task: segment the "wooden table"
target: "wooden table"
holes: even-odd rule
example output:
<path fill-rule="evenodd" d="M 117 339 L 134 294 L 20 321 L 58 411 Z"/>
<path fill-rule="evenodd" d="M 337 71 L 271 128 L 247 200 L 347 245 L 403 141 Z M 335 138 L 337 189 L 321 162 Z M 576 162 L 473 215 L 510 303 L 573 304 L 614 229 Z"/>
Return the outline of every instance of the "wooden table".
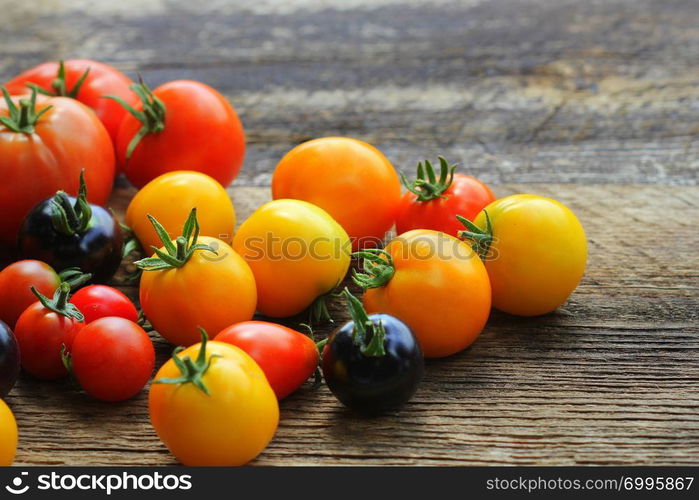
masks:
<path fill-rule="evenodd" d="M 554 196 L 577 212 L 589 236 L 590 259 L 583 282 L 567 304 L 554 314 L 530 320 L 495 313 L 479 340 L 470 349 L 448 359 L 428 362 L 426 379 L 413 400 L 403 410 L 380 418 L 363 419 L 343 409 L 325 388 L 303 390 L 281 403 L 282 419 L 276 438 L 254 464 L 699 464 L 699 345 L 697 321 L 699 114 L 699 10 L 695 0 L 610 0 L 595 3 L 576 0 L 464 1 L 350 0 L 326 2 L 311 0 L 212 2 L 164 1 L 77 2 L 0 0 L 2 49 L 0 67 L 2 79 L 43 60 L 80 56 L 104 60 L 153 84 L 176 78 L 202 79 L 225 93 L 238 109 L 248 132 L 246 168 L 230 189 L 241 219 L 269 196 L 270 173 L 283 153 L 305 139 L 337 133 L 373 142 L 402 170 L 411 173 L 417 160 L 441 154 L 492 185 L 499 196 L 522 191 Z M 8 398 L 22 432 L 17 464 L 173 464 L 174 460 L 154 434 L 147 417 L 146 393 L 122 404 L 103 404 L 72 390 L 69 382 L 44 383 L 23 376 Z M 121 214 L 134 191 L 120 180 L 111 204 Z M 159 365 L 172 348 L 155 336 Z M 339 302 L 331 308 L 340 319 Z"/>

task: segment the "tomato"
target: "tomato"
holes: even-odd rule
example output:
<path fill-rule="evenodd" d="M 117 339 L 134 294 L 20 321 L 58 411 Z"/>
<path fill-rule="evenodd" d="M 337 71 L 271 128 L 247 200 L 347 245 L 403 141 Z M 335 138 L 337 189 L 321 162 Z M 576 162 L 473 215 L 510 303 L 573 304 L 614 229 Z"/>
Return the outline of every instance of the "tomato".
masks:
<path fill-rule="evenodd" d="M 0 102 L 0 211 L 3 215 L 0 219 L 0 244 L 15 245 L 20 225 L 27 214 L 36 204 L 61 190 L 75 196 L 79 189 L 79 173 L 85 170 L 85 181 L 89 190 L 89 201 L 98 205 L 104 205 L 109 197 L 114 177 L 114 152 L 108 133 L 94 113 L 84 105 L 72 99 L 62 97 L 50 98 L 37 98 L 35 90 L 31 97 L 11 98 L 5 92 L 5 102 Z"/>
<path fill-rule="evenodd" d="M 91 323 L 98 319 L 106 317 L 119 317 L 134 322 L 138 322 L 138 312 L 135 306 L 128 297 L 118 290 L 109 286 L 101 285 L 91 285 L 77 291 L 70 299 L 70 303 L 74 304 L 83 315 L 86 324 Z"/>
<path fill-rule="evenodd" d="M 265 315 L 272 317 L 288 317 L 299 313 L 315 303 L 318 311 L 323 310 L 322 296 L 331 291 L 343 280 L 350 263 L 350 241 L 345 231 L 327 212 L 312 204 L 297 200 L 283 199 L 266 203 L 255 211 L 240 227 L 234 238 L 233 247 L 249 264 L 255 277 L 258 295 L 257 309 Z"/>
<path fill-rule="evenodd" d="M 105 317 L 96 320 L 84 327 L 75 335 L 67 357 L 73 373 L 82 388 L 90 395 L 100 400 L 113 402 L 128 399 L 141 391 L 148 381 L 154 368 L 155 352 L 148 334 L 136 323 L 120 317 Z"/>
<path fill-rule="evenodd" d="M 176 236 L 193 207 L 196 207 L 202 235 L 214 237 L 231 244 L 236 221 L 236 216 L 233 204 L 224 188 L 212 178 L 199 172 L 187 171 L 176 171 L 164 174 L 151 181 L 138 192 L 131 201 L 126 212 L 126 223 L 134 232 L 144 249 L 160 246 L 160 240 L 147 216 L 151 215 L 159 221 L 170 235 Z"/>
<path fill-rule="evenodd" d="M 279 411 L 277 399 L 262 370 L 250 356 L 237 347 L 221 342 L 206 342 L 206 335 L 202 333 L 202 342 L 184 350 L 176 349 L 172 359 L 163 365 L 155 377 L 149 393 L 149 411 L 152 424 L 161 440 L 182 464 L 189 466 L 236 466 L 245 464 L 260 454 L 274 436 L 279 421 Z"/>
<path fill-rule="evenodd" d="M 583 275 L 587 257 L 587 246 L 585 232 L 577 218 L 567 207 L 555 200 L 531 194 L 519 194 L 505 197 L 490 204 L 476 217 L 472 224 L 461 218 L 469 231 L 462 232 L 462 236 L 475 241 L 474 246 L 484 260 L 492 288 L 494 307 L 506 313 L 524 316 L 542 315 L 553 311 L 564 303 L 575 289 Z"/>
<path fill-rule="evenodd" d="M 323 349 L 322 362 L 323 376 L 331 392 L 345 405 L 361 412 L 375 414 L 399 408 L 413 396 L 424 373 L 424 358 L 417 340 L 407 325 L 393 316 L 385 314 L 373 314 L 368 316 L 360 301 L 345 288 L 344 293 L 347 298 L 352 319 L 334 331 L 328 338 Z"/>
<path fill-rule="evenodd" d="M 19 375 L 20 369 L 20 357 L 19 350 L 16 339 L 11 329 L 2 321 L 0 321 L 0 398 L 5 397 L 14 386 Z"/>
<path fill-rule="evenodd" d="M 63 347 L 70 349 L 74 337 L 84 326 L 82 314 L 71 304 L 67 302 L 70 288 L 67 283 L 62 283 L 51 300 L 35 291 L 39 300 L 27 308 L 20 316 L 16 323 L 15 334 L 20 350 L 22 367 L 33 376 L 45 379 L 53 379 L 62 377 L 68 374 L 62 360 L 61 353 Z"/>
<path fill-rule="evenodd" d="M 131 183 L 140 188 L 155 178 L 169 171 L 192 170 L 202 172 L 214 178 L 225 187 L 231 183 L 242 167 L 245 149 L 245 139 L 242 125 L 234 109 L 223 96 L 211 87 L 197 81 L 179 80 L 166 83 L 151 91 L 143 84 L 132 86 L 142 100 L 135 108 L 127 106 L 130 112 L 121 123 L 116 142 L 117 160 Z"/>
<path fill-rule="evenodd" d="M 307 201 L 324 209 L 344 228 L 352 240 L 354 249 L 379 246 L 393 225 L 400 200 L 400 182 L 396 171 L 384 155 L 370 144 L 354 139 L 343 137 L 327 137 L 308 141 L 294 148 L 284 156 L 275 169 L 272 181 L 273 199 L 289 198 Z"/>
<path fill-rule="evenodd" d="M 76 267 L 92 275 L 92 281 L 105 282 L 115 274 L 121 262 L 124 239 L 121 227 L 110 211 L 87 202 L 87 190 L 82 171 L 80 177 L 80 190 L 77 198 L 69 197 L 64 191 L 59 191 L 52 197 L 41 202 L 30 211 L 21 225 L 18 238 L 19 253 L 26 258 L 36 258 L 46 262 L 60 271 Z"/>
<path fill-rule="evenodd" d="M 319 356 L 315 343 L 306 335 L 281 325 L 260 321 L 249 321 L 235 324 L 221 331 L 213 340 L 237 346 L 251 356 L 258 364 L 265 374 L 278 399 L 282 399 L 297 390 L 315 371 L 318 366 Z"/>
<path fill-rule="evenodd" d="M 386 249 L 361 252 L 356 254 L 364 258 L 365 273 L 355 273 L 355 282 L 366 289 L 363 301 L 368 313 L 385 313 L 396 317 L 407 324 L 416 336 L 426 357 L 443 357 L 459 352 L 474 342 L 482 330 L 489 315 L 491 304 L 491 291 L 487 273 L 483 264 L 468 245 L 449 235 L 431 230 L 414 230 L 398 236 L 387 245 Z"/>
<path fill-rule="evenodd" d="M 92 108 L 114 142 L 119 125 L 128 112 L 116 102 L 103 97 L 108 94 L 118 96 L 130 104 L 137 102 L 137 97 L 130 88 L 132 80 L 115 68 L 96 61 L 84 59 L 74 59 L 65 61 L 43 63 L 21 73 L 4 85 L 12 95 L 26 93 L 30 85 L 37 85 L 41 90 L 40 92 L 55 96 L 71 97 Z"/>
<path fill-rule="evenodd" d="M 440 157 L 440 175 L 437 179 L 430 161 L 418 164 L 418 175 L 416 181 L 410 183 L 403 177 L 404 184 L 408 190 L 403 196 L 396 217 L 396 232 L 400 234 L 415 229 L 430 229 L 444 232 L 455 237 L 463 228 L 455 216 L 459 215 L 471 220 L 487 205 L 496 199 L 489 187 L 474 177 L 464 174 L 454 173 L 455 167 L 450 167 L 444 158 Z"/>
<path fill-rule="evenodd" d="M 22 260 L 9 265 L 0 272 L 0 319 L 13 328 L 18 317 L 28 306 L 36 302 L 36 297 L 29 288 L 33 285 L 42 295 L 52 296 L 62 281 L 52 267 L 45 263 L 37 260 Z"/>
<path fill-rule="evenodd" d="M 219 331 L 231 324 L 251 319 L 254 314 L 257 297 L 254 275 L 245 260 L 223 241 L 209 237 L 199 237 L 196 209 L 192 209 L 180 237 L 171 242 L 165 230 L 155 219 L 151 219 L 164 245 L 153 257 L 141 260 L 135 263 L 143 272 L 140 282 L 139 296 L 143 312 L 152 325 L 165 339 L 176 345 L 191 345 L 197 342 L 200 327 L 210 331 Z"/>
<path fill-rule="evenodd" d="M 9 466 L 13 463 L 16 453 L 18 438 L 18 431 L 16 421 L 12 412 L 4 402 L 0 399 L 0 466 Z"/>

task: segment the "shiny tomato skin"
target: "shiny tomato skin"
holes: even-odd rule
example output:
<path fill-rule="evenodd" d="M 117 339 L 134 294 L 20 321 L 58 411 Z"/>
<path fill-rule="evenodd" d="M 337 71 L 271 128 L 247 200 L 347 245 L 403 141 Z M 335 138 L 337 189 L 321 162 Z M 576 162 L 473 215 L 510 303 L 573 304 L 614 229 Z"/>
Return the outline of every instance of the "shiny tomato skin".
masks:
<path fill-rule="evenodd" d="M 0 219 L 0 244 L 14 245 L 22 221 L 32 208 L 42 201 L 54 195 L 56 191 L 63 190 L 73 197 L 78 194 L 80 172 L 84 169 L 89 201 L 97 205 L 104 205 L 109 198 L 114 178 L 114 151 L 109 135 L 95 114 L 88 108 L 76 100 L 64 97 L 48 98 L 38 97 L 36 109 L 40 110 L 48 106 L 53 106 L 38 119 L 34 133 L 30 134 L 14 132 L 0 123 L 0 212 L 4 215 Z M 6 104 L 0 99 L 0 115 L 8 116 Z M 16 104 L 20 98 L 13 96 L 13 100 Z"/>
<path fill-rule="evenodd" d="M 61 357 L 61 352 L 63 345 L 69 350 L 75 335 L 83 328 L 84 323 L 51 311 L 43 306 L 40 302 L 35 302 L 22 313 L 16 323 L 15 334 L 20 350 L 21 363 L 24 370 L 37 378 L 46 379 L 54 379 L 66 376 L 68 374 Z"/>
<path fill-rule="evenodd" d="M 111 316 L 118 317 L 134 322 L 138 322 L 138 312 L 135 306 L 128 297 L 118 290 L 114 288 L 104 285 L 90 285 L 79 290 L 70 298 L 70 302 L 74 304 L 84 316 L 86 325 L 98 319 Z"/>
<path fill-rule="evenodd" d="M 18 429 L 14 415 L 5 402 L 0 399 L 0 466 L 4 467 L 12 465 L 16 454 L 18 439 Z"/>
<path fill-rule="evenodd" d="M 284 156 L 275 169 L 272 181 L 273 199 L 291 198 L 309 202 L 325 210 L 345 229 L 352 241 L 354 250 L 362 248 L 379 246 L 393 225 L 400 200 L 400 181 L 394 168 L 387 158 L 375 147 L 363 141 L 346 137 L 324 137 L 305 142 L 295 147 Z"/>
<path fill-rule="evenodd" d="M 70 350 L 73 372 L 81 387 L 89 394 L 99 400 L 114 402 L 128 399 L 139 393 L 147 383 L 153 371 L 155 360 L 155 352 L 148 334 L 136 323 L 120 317 L 104 317 L 94 321 L 80 330 L 74 337 Z"/>
<path fill-rule="evenodd" d="M 66 76 L 66 89 L 72 89 L 84 72 L 89 68 L 88 76 L 82 84 L 77 95 L 76 99 L 92 109 L 106 128 L 112 140 L 115 141 L 119 126 L 127 112 L 120 104 L 113 100 L 103 97 L 107 95 L 113 95 L 121 98 L 132 105 L 138 101 L 137 97 L 129 87 L 133 83 L 131 79 L 115 68 L 106 64 L 86 59 L 73 59 L 64 61 L 64 65 Z M 46 62 L 24 71 L 5 84 L 5 86 L 11 94 L 27 93 L 27 83 L 35 84 L 45 90 L 53 92 L 52 83 L 58 75 L 59 66 L 58 62 Z"/>
<path fill-rule="evenodd" d="M 11 329 L 2 321 L 0 321 L 0 398 L 4 398 L 8 394 L 15 384 L 20 372 L 21 367 L 19 349 L 16 339 Z"/>
<path fill-rule="evenodd" d="M 408 191 L 403 196 L 396 216 L 396 233 L 400 234 L 415 229 L 428 229 L 443 232 L 456 237 L 458 232 L 464 229 L 463 225 L 456 220 L 456 214 L 471 220 L 486 206 L 497 199 L 488 186 L 474 177 L 464 174 L 455 174 L 451 186 L 441 195 L 445 198 L 438 198 L 427 201 L 419 201 L 414 193 Z"/>
<path fill-rule="evenodd" d="M 139 189 L 155 178 L 169 171 L 190 170 L 204 173 L 215 179 L 224 187 L 228 186 L 237 175 L 243 164 L 245 149 L 245 139 L 243 127 L 234 109 L 222 95 L 212 88 L 200 82 L 185 80 L 167 82 L 153 90 L 153 95 L 159 98 L 166 106 L 164 131 L 148 134 L 142 138 L 127 160 L 126 156 L 128 145 L 141 127 L 141 122 L 131 115 L 127 115 L 121 123 L 116 143 L 117 161 L 131 183 Z M 135 109 L 141 109 L 140 103 Z"/>
<path fill-rule="evenodd" d="M 11 264 L 0 271 L 0 319 L 12 328 L 23 311 L 36 301 L 36 297 L 29 288 L 33 285 L 39 292 L 48 297 L 53 296 L 61 281 L 58 275 L 51 266 L 41 261 L 35 260 L 22 260 Z"/>
<path fill-rule="evenodd" d="M 235 324 L 221 331 L 214 340 L 237 346 L 251 356 L 258 364 L 265 374 L 278 399 L 282 399 L 294 392 L 314 373 L 318 365 L 319 355 L 316 345 L 308 336 L 284 326 L 272 323 L 260 321 L 249 321 Z"/>

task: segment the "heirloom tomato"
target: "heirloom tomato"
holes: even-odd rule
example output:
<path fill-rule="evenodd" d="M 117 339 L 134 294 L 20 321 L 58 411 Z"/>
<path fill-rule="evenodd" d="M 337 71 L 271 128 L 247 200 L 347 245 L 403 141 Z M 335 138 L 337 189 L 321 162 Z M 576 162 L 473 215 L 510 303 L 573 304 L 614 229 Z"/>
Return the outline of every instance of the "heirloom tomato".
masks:
<path fill-rule="evenodd" d="M 438 179 L 430 162 L 419 163 L 417 179 L 411 183 L 402 175 L 403 182 L 408 190 L 403 196 L 396 216 L 396 232 L 400 234 L 415 229 L 429 229 L 443 232 L 456 237 L 458 232 L 464 228 L 455 217 L 459 215 L 471 220 L 487 205 L 496 199 L 489 187 L 477 179 L 465 174 L 454 173 L 455 166 L 450 167 L 444 158 L 440 157 L 440 175 Z"/>
<path fill-rule="evenodd" d="M 197 207 L 197 213 L 201 234 L 217 238 L 231 245 L 236 221 L 236 216 L 233 204 L 224 188 L 216 180 L 200 172 L 186 171 L 176 171 L 164 174 L 151 181 L 138 192 L 131 201 L 126 212 L 126 224 L 131 228 L 144 249 L 149 250 L 160 245 L 160 240 L 148 218 L 148 214 L 159 221 L 169 234 L 176 236 L 193 207 Z"/>
<path fill-rule="evenodd" d="M 70 302 L 75 305 L 78 309 L 83 314 L 85 323 L 88 324 L 98 319 L 106 317 L 119 317 L 134 322 L 138 322 L 138 312 L 135 306 L 128 297 L 118 290 L 109 286 L 101 285 L 90 285 L 79 290 L 71 297 Z"/>
<path fill-rule="evenodd" d="M 20 354 L 16 339 L 11 329 L 2 321 L 0 321 L 0 398 L 5 397 L 13 387 L 19 375 L 20 369 Z"/>
<path fill-rule="evenodd" d="M 16 453 L 18 438 L 18 431 L 16 421 L 12 412 L 6 404 L 0 398 L 0 466 L 9 466 L 13 463 Z"/>
<path fill-rule="evenodd" d="M 307 201 L 320 207 L 330 214 L 345 230 L 352 240 L 354 249 L 379 246 L 393 225 L 400 198 L 400 181 L 394 168 L 385 156 L 372 145 L 348 137 L 325 137 L 302 143 L 287 153 L 278 164 L 273 174 L 272 189 L 274 199 L 289 198 Z"/>
<path fill-rule="evenodd" d="M 11 97 L 4 89 L 4 102 L 0 100 L 0 202 L 0 244 L 14 245 L 23 219 L 34 206 L 61 190 L 75 196 L 79 189 L 79 174 L 84 169 L 86 184 L 89 190 L 89 201 L 98 205 L 105 204 L 110 194 L 114 178 L 114 151 L 107 131 L 94 113 L 87 107 L 75 100 L 63 97 L 37 97 L 35 89 L 30 96 Z"/>
<path fill-rule="evenodd" d="M 114 67 L 96 61 L 84 59 L 74 59 L 65 61 L 42 63 L 23 72 L 4 85 L 12 95 L 26 93 L 29 86 L 37 86 L 40 93 L 47 95 L 67 97 L 76 99 L 92 109 L 105 127 L 114 142 L 118 128 L 127 111 L 115 101 L 103 97 L 107 94 L 118 96 L 130 104 L 137 102 L 137 97 L 130 88 L 132 80 Z"/>
<path fill-rule="evenodd" d="M 22 260 L 11 264 L 0 271 L 0 319 L 13 328 L 17 319 L 26 308 L 38 300 L 30 289 L 33 285 L 37 291 L 47 296 L 52 296 L 62 280 L 52 267 L 45 263 L 37 260 Z"/>
<path fill-rule="evenodd" d="M 164 228 L 154 218 L 149 217 L 165 247 L 156 250 L 153 257 L 140 260 L 135 263 L 143 271 L 140 282 L 140 302 L 143 312 L 155 330 L 171 343 L 185 346 L 195 344 L 199 337 L 199 327 L 212 331 L 219 331 L 232 324 L 251 319 L 254 314 L 257 298 L 254 274 L 244 259 L 223 241 L 209 237 L 199 237 L 199 229 L 195 209 L 193 209 L 185 222 L 181 236 L 172 241 Z"/>
<path fill-rule="evenodd" d="M 202 333 L 202 342 L 185 349 L 177 348 L 172 357 L 158 372 L 151 386 L 149 396 L 149 411 L 152 424 L 161 440 L 184 466 L 236 466 L 245 464 L 261 453 L 273 437 L 278 424 L 279 414 L 277 399 L 262 370 L 250 356 L 237 347 L 221 342 L 207 342 L 205 333 Z"/>
<path fill-rule="evenodd" d="M 242 167 L 245 149 L 245 139 L 242 125 L 234 109 L 223 96 L 211 87 L 196 81 L 179 80 L 166 83 L 151 91 L 144 83 L 131 85 L 141 101 L 134 107 L 113 95 L 129 112 L 121 123 L 116 142 L 117 161 L 131 183 L 140 188 L 155 178 L 169 171 L 190 170 L 202 172 L 214 178 L 225 187 L 231 183 Z"/>
<path fill-rule="evenodd" d="M 555 200 L 531 194 L 519 194 L 505 197 L 490 204 L 471 222 L 463 218 L 459 218 L 468 230 L 462 231 L 461 236 L 471 240 L 475 249 L 484 261 L 491 282 L 494 307 L 506 313 L 523 316 L 535 316 L 551 312 L 564 303 L 577 286 L 584 272 L 587 256 L 587 244 L 584 230 L 577 218 L 567 207 Z"/>
<path fill-rule="evenodd" d="M 413 230 L 398 236 L 389 243 L 385 250 L 369 249 L 356 255 L 364 258 L 364 273 L 354 272 L 354 281 L 366 290 L 363 301 L 368 312 L 389 314 L 396 317 L 408 325 L 417 338 L 426 357 L 443 357 L 459 352 L 474 342 L 482 330 L 490 313 L 491 301 L 491 291 L 487 273 L 482 262 L 467 244 L 447 234 L 430 230 Z"/>
<path fill-rule="evenodd" d="M 316 320 L 327 316 L 323 296 L 334 289 L 343 280 L 350 263 L 351 244 L 346 232 L 329 214 L 319 207 L 300 200 L 282 199 L 269 202 L 260 207 L 241 225 L 234 238 L 233 247 L 248 263 L 254 274 L 258 293 L 258 310 L 268 317 L 284 317 L 296 315 L 313 304 L 312 315 Z"/>

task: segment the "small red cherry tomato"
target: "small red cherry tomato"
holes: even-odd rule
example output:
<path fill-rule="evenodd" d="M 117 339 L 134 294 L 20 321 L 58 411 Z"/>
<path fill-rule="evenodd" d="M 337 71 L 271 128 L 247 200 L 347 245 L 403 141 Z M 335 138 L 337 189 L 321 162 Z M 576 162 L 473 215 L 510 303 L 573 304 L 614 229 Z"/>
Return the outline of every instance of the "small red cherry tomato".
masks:
<path fill-rule="evenodd" d="M 309 337 L 299 332 L 277 324 L 259 321 L 247 321 L 235 324 L 221 331 L 213 340 L 230 344 L 238 347 L 244 351 L 256 361 L 265 374 L 278 399 L 282 399 L 297 390 L 314 372 L 318 366 L 319 354 L 315 344 Z"/>
<path fill-rule="evenodd" d="M 0 319 L 13 329 L 22 312 L 37 300 L 36 296 L 31 292 L 30 287 L 34 286 L 39 292 L 47 296 L 52 296 L 62 280 L 51 266 L 41 261 L 35 260 L 22 260 L 9 265 L 0 271 Z"/>
<path fill-rule="evenodd" d="M 72 371 L 82 388 L 90 395 L 100 400 L 113 402 L 128 399 L 141 391 L 151 376 L 154 367 L 155 355 L 152 343 L 147 333 L 137 323 L 118 317 L 103 317 L 92 322 L 77 333 L 69 350 Z"/>
<path fill-rule="evenodd" d="M 76 306 L 84 316 L 86 325 L 100 318 L 107 317 L 120 317 L 134 322 L 138 322 L 138 312 L 136 308 L 129 298 L 117 289 L 103 285 L 92 285 L 81 289 L 72 296 L 70 302 Z"/>

